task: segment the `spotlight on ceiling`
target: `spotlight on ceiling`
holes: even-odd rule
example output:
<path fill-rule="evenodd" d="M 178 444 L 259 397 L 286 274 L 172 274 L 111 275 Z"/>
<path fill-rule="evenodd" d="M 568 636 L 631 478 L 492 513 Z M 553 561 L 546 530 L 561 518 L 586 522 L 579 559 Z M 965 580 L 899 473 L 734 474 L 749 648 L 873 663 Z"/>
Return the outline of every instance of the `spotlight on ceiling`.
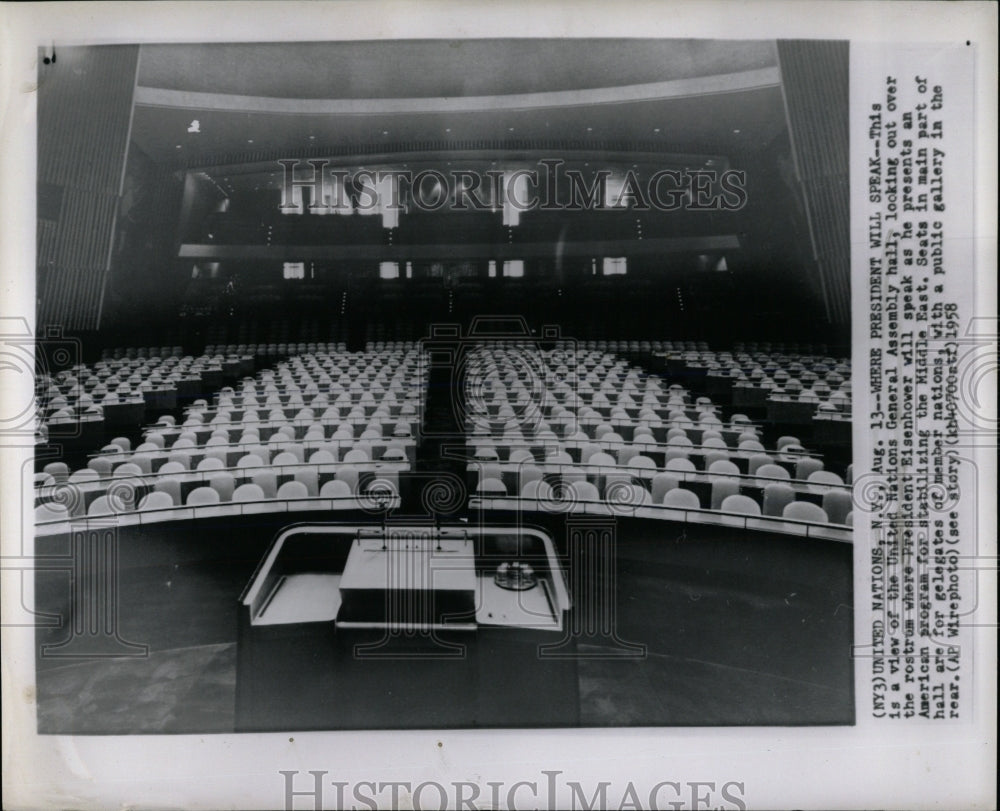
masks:
<path fill-rule="evenodd" d="M 729 270 L 727 261 L 725 255 L 699 255 L 697 258 L 697 266 L 700 271 L 707 272 L 726 272 Z"/>

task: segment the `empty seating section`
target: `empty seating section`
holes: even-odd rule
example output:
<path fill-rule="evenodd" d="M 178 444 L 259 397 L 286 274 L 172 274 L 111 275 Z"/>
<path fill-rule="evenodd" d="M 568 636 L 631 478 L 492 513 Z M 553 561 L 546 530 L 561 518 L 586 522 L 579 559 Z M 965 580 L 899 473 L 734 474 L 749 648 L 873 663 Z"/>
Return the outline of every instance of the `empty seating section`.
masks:
<path fill-rule="evenodd" d="M 741 413 L 727 412 L 709 397 L 696 395 L 678 383 L 668 384 L 598 344 L 557 343 L 554 349 L 540 349 L 536 344 L 483 343 L 466 363 L 465 392 L 469 483 L 475 506 L 629 514 L 678 520 L 677 510 L 686 511 L 681 520 L 717 522 L 721 516 L 736 516 L 747 527 L 754 521 L 775 523 L 783 531 L 809 534 L 803 523 L 819 524 L 831 533 L 846 527 L 851 505 L 850 488 L 837 473 L 825 469 L 823 457 L 809 450 L 792 434 L 767 442 L 765 426 Z M 655 343 L 621 342 L 622 353 L 651 353 Z M 690 351 L 700 356 L 707 351 L 696 347 Z"/>
<path fill-rule="evenodd" d="M 167 414 L 144 428 L 136 447 L 125 437 L 118 437 L 91 455 L 86 468 L 71 472 L 64 462 L 50 462 L 36 478 L 36 521 L 42 524 L 110 513 L 140 521 L 192 517 L 191 507 L 200 515 L 241 511 L 356 508 L 376 490 L 379 499 L 399 497 L 399 474 L 412 468 L 426 397 L 426 360 L 416 344 L 399 342 L 360 353 L 326 347 L 290 356 L 234 386 L 221 386 L 210 401 L 198 398 L 176 418 Z M 205 357 L 210 363 L 241 357 L 236 353 Z M 100 368 L 109 372 L 112 365 L 139 361 L 119 358 Z M 198 369 L 193 358 L 183 369 Z"/>
<path fill-rule="evenodd" d="M 772 524 L 787 532 L 845 531 L 853 523 L 850 465 L 837 474 L 787 426 L 802 423 L 794 417 L 779 422 L 786 430 L 770 432 L 772 403 L 808 404 L 811 417 L 836 415 L 850 421 L 850 371 L 847 362 L 805 352 L 812 347 L 739 346 L 731 352 L 714 352 L 698 342 L 622 341 L 556 342 L 543 349 L 531 342 L 482 342 L 464 358 L 462 370 L 468 481 L 471 507 L 608 513 L 756 527 Z M 63 462 L 50 462 L 35 476 L 37 521 L 43 528 L 83 517 L 112 514 L 142 521 L 227 512 L 358 507 L 372 489 L 399 500 L 400 474 L 414 467 L 427 395 L 428 359 L 416 342 L 377 342 L 351 353 L 341 344 L 305 343 L 209 345 L 201 356 L 180 356 L 178 347 L 110 350 L 100 362 L 41 378 L 42 429 L 63 419 L 103 418 L 117 406 L 176 408 L 142 430 L 139 442 L 118 435 L 90 454 L 86 467 L 73 471 Z M 682 375 L 653 375 L 631 361 L 665 365 Z M 211 398 L 199 397 L 206 385 L 216 384 Z M 705 385 L 683 385 L 687 373 Z"/>
<path fill-rule="evenodd" d="M 849 359 L 811 353 L 812 346 L 757 344 L 738 344 L 732 352 L 714 352 L 705 347 L 677 346 L 663 347 L 654 353 L 669 367 L 679 373 L 704 376 L 707 392 L 726 396 L 735 409 L 748 410 L 761 409 L 772 423 L 809 425 L 814 428 L 816 440 L 849 441 L 851 418 L 851 372 Z"/>
<path fill-rule="evenodd" d="M 40 373 L 36 380 L 37 420 L 37 442 L 77 437 L 85 442 L 102 435 L 106 429 L 138 427 L 144 423 L 147 406 L 156 410 L 169 410 L 204 391 L 220 388 L 224 374 L 252 374 L 255 360 L 249 355 L 205 353 L 199 356 L 181 356 L 181 347 L 152 348 L 147 349 L 106 351 L 103 359 L 91 365 L 79 364 L 54 374 Z"/>
<path fill-rule="evenodd" d="M 341 352 L 346 351 L 346 345 L 342 343 L 311 342 L 285 342 L 222 344 L 206 346 L 206 353 L 214 352 L 218 354 L 255 357 L 258 361 L 269 362 L 286 358 L 295 355 L 302 355 L 320 352 L 335 351 Z"/>

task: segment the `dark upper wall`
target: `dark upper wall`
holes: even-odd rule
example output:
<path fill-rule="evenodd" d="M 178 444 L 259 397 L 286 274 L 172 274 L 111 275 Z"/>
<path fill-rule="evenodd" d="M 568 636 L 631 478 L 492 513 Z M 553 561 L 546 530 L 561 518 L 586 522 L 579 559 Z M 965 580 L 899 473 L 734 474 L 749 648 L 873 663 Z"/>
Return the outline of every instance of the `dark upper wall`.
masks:
<path fill-rule="evenodd" d="M 182 205 L 183 180 L 152 161 L 132 144 L 129 151 L 122 197 L 119 205 L 111 264 L 105 295 L 102 329 L 124 326 L 126 332 L 134 324 L 156 324 L 167 326 L 175 317 L 182 287 L 178 282 L 185 266 L 190 271 L 190 264 L 177 260 L 178 214 Z"/>
<path fill-rule="evenodd" d="M 819 329 L 819 321 L 848 324 L 848 236 L 846 226 L 846 43 L 780 43 L 791 144 L 787 143 L 778 86 L 752 91 L 777 101 L 754 127 L 753 103 L 736 108 L 734 95 L 710 115 L 666 116 L 672 125 L 701 120 L 704 133 L 724 137 L 733 166 L 747 169 L 752 192 L 747 209 L 704 230 L 708 234 L 739 234 L 740 264 L 730 263 L 731 273 L 715 275 L 709 288 L 696 273 L 686 288 L 669 277 L 639 285 L 635 275 L 619 287 L 637 286 L 637 295 L 613 294 L 622 306 L 608 308 L 602 300 L 603 290 L 570 303 L 571 291 L 538 290 L 535 298 L 546 312 L 596 323 L 607 319 L 606 334 L 636 325 L 635 310 L 650 314 L 642 329 L 663 335 L 659 322 L 669 315 L 675 329 L 705 329 L 706 318 L 753 338 L 759 329 L 779 330 L 792 339 Z M 160 309 L 164 324 L 169 323 L 191 279 L 192 260 L 177 260 L 177 232 L 182 210 L 182 185 L 163 156 L 134 150 L 129 161 L 124 198 L 119 198 L 135 81 L 137 50 L 133 46 L 61 49 L 57 66 L 40 67 L 39 115 L 39 287 L 42 323 L 58 323 L 73 329 L 107 328 L 109 317 L 126 330 L 150 324 L 150 309 Z M 601 230 L 585 214 L 549 216 L 528 213 L 514 232 L 494 234 L 492 221 L 454 230 L 452 221 L 429 215 L 404 240 L 407 222 L 390 238 L 373 217 L 352 226 L 349 241 L 403 249 L 407 243 L 466 243 L 469 228 L 480 234 L 474 242 L 514 248 L 520 240 L 552 245 L 551 262 L 535 253 L 528 273 L 557 282 L 574 276 L 565 240 L 596 238 Z M 642 235 L 630 215 L 607 214 L 608 238 L 618 242 L 614 253 L 648 257 L 651 274 L 659 263 L 647 251 L 654 237 L 684 237 L 702 231 L 676 217 L 643 217 Z M 495 305 L 497 289 L 467 296 L 470 308 Z M 608 145 L 581 134 L 573 147 L 600 155 Z M 373 320 L 392 308 L 382 292 L 373 291 Z M 530 280 L 512 287 L 511 306 L 523 300 Z M 403 294 L 404 312 L 418 318 L 421 314 L 413 299 Z M 369 255 L 361 274 L 373 278 L 379 256 Z M 241 269 L 223 261 L 221 281 Z M 343 218 L 325 217 L 324 230 L 345 224 Z M 269 240 L 272 246 L 294 244 L 275 232 Z M 808 203 L 816 242 L 811 242 L 804 204 Z M 660 131 L 642 118 L 645 139 Z M 742 306 L 739 317 L 723 316 L 735 303 Z M 299 305 L 290 300 L 286 315 L 294 320 Z M 309 218 L 288 218 L 289 226 L 301 227 Z M 185 138 L 199 138 L 185 133 L 189 120 L 184 116 L 179 129 Z M 457 148 L 462 143 L 447 141 L 435 149 Z M 140 143 L 138 108 L 133 139 Z M 725 113 L 740 119 L 731 128 Z M 684 295 L 684 311 L 673 303 Z M 371 229 L 373 239 L 356 238 Z M 280 258 L 272 271 L 280 276 Z M 610 323 L 616 313 L 622 326 Z"/>
<path fill-rule="evenodd" d="M 99 327 L 129 134 L 139 46 L 111 46 L 98 48 L 60 48 L 57 62 L 46 66 L 39 58 L 38 109 L 38 176 L 37 287 L 39 327 L 56 324 L 68 330 L 93 330 Z"/>
<path fill-rule="evenodd" d="M 849 183 L 849 47 L 848 41 L 778 41 L 778 50 L 796 170 L 810 224 L 815 265 L 830 321 L 846 329 L 850 322 L 850 228 Z"/>

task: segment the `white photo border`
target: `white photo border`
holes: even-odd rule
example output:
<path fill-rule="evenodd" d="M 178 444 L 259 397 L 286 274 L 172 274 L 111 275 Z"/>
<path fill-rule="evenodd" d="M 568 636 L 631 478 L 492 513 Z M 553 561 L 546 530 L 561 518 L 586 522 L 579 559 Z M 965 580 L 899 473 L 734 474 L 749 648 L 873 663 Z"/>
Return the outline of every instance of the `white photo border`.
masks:
<path fill-rule="evenodd" d="M 309 770 L 327 771 L 327 803 L 335 802 L 333 782 L 400 781 L 423 783 L 546 781 L 543 771 L 558 771 L 561 786 L 575 779 L 592 792 L 600 781 L 611 781 L 608 798 L 617 806 L 631 782 L 644 803 L 651 787 L 663 782 L 743 783 L 742 799 L 747 808 L 995 808 L 996 628 L 977 628 L 975 721 L 956 725 L 876 723 L 859 712 L 856 726 L 824 727 L 331 732 L 156 736 L 38 736 L 35 731 L 33 635 L 22 628 L 3 627 L 3 773 L 5 804 L 11 808 L 158 808 L 276 808 L 285 802 L 285 770 L 300 773 L 295 789 L 307 789 Z M 997 8 L 990 3 L 886 2 L 638 2 L 614 6 L 593 2 L 419 3 L 415 2 L 338 2 L 74 3 L 4 4 L 0 11 L 0 271 L 2 316 L 34 320 L 35 144 L 35 89 L 38 48 L 45 45 L 392 38 L 598 37 L 815 38 L 869 43 L 890 49 L 914 43 L 969 43 L 975 50 L 975 136 L 976 315 L 996 318 L 996 256 Z M 26 449 L 3 449 L 0 470 L 3 501 L 21 508 L 0 510 L 4 555 L 16 554 L 25 531 L 13 518 L 30 512 L 30 494 L 17 486 Z M 981 573 L 983 616 L 996 618 L 995 438 L 984 452 L 985 490 L 978 495 L 979 525 L 992 533 L 985 546 L 995 568 Z M 545 794 L 524 790 L 516 796 L 531 807 L 545 807 Z M 16 612 L 21 595 L 3 591 L 3 616 Z M 423 801 L 436 808 L 439 796 L 430 790 Z M 1 392 L 5 409 L 17 393 Z M 563 792 L 557 802 L 564 808 L 570 798 Z M 313 807 L 307 796 L 294 807 Z M 995 416 L 995 399 L 984 406 Z"/>

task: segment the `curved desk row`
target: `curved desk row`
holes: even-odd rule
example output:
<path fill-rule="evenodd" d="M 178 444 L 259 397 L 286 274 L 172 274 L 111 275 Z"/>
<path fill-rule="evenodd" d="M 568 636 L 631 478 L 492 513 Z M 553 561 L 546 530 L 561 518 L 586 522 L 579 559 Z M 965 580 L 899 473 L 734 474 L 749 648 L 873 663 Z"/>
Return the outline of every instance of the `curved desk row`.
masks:
<path fill-rule="evenodd" d="M 36 524 L 36 536 L 64 535 L 75 532 L 111 527 L 115 528 L 163 523 L 267 514 L 361 510 L 376 516 L 399 507 L 400 497 L 386 488 L 373 488 L 365 493 L 335 498 L 267 499 L 250 502 L 234 502 L 199 505 L 176 506 L 167 508 L 118 512 L 92 516 L 69 517 L 62 520 L 48 520 Z"/>
<path fill-rule="evenodd" d="M 853 543 L 853 530 L 849 527 L 800 521 L 778 517 L 732 513 L 702 509 L 684 508 L 662 505 L 582 500 L 571 498 L 534 499 L 522 498 L 500 498 L 476 496 L 470 500 L 470 508 L 485 511 L 501 511 L 518 513 L 579 514 L 601 516 L 639 518 L 727 527 L 750 531 L 760 531 L 849 543 Z"/>

